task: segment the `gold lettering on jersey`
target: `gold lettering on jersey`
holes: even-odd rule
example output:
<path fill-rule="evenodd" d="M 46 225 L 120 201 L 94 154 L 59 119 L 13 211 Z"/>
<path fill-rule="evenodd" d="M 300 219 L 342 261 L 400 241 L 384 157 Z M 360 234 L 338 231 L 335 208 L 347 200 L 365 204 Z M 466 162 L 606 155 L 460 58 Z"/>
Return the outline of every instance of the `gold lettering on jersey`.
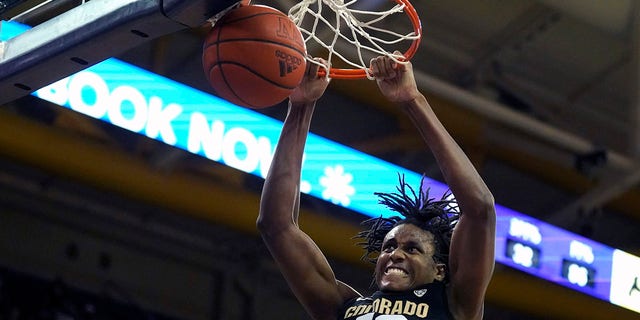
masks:
<path fill-rule="evenodd" d="M 416 303 L 411 301 L 399 300 L 393 301 L 383 298 L 375 299 L 370 305 L 362 305 L 349 307 L 344 314 L 344 319 L 374 312 L 379 314 L 388 315 L 398 315 L 415 316 L 419 318 L 426 318 L 429 310 L 429 305 L 425 303 Z"/>
<path fill-rule="evenodd" d="M 416 315 L 417 316 L 421 318 L 425 318 L 427 316 L 429 307 L 428 305 L 424 303 L 420 303 L 417 308 Z"/>
<path fill-rule="evenodd" d="M 398 314 L 402 314 L 403 308 L 403 301 L 399 300 L 396 300 L 392 308 L 390 314 L 394 315 Z"/>
<path fill-rule="evenodd" d="M 380 300 L 379 308 L 375 311 L 381 314 L 391 314 L 391 310 L 390 308 L 392 303 L 390 300 L 383 298 Z"/>
<path fill-rule="evenodd" d="M 347 309 L 344 318 L 352 317 L 352 316 L 364 314 L 371 312 L 372 308 L 372 305 L 361 305 L 357 306 L 353 306 Z"/>
<path fill-rule="evenodd" d="M 413 302 L 409 301 L 408 300 L 405 304 L 403 311 L 403 314 L 408 315 L 414 315 L 416 311 L 417 307 L 417 304 Z"/>

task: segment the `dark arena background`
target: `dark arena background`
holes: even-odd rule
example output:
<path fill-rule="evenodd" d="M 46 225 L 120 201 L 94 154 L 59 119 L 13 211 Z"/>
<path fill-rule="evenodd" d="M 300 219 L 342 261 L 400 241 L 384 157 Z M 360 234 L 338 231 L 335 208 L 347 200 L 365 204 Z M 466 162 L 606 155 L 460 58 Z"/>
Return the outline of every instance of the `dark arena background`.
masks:
<path fill-rule="evenodd" d="M 0 0 L 0 288 L 0 319 L 149 319 L 194 320 L 223 319 L 307 319 L 260 240 L 255 225 L 263 178 L 286 108 L 286 102 L 254 112 L 217 100 L 203 75 L 201 56 L 208 18 L 234 4 L 231 0 L 54 0 Z M 485 319 L 638 319 L 640 315 L 640 71 L 640 2 L 629 0 L 413 0 L 423 27 L 422 41 L 412 61 L 420 88 L 442 121 L 475 164 L 499 203 L 496 267 L 486 300 Z M 393 189 L 399 171 L 443 181 L 433 158 L 404 113 L 383 102 L 371 80 L 333 80 L 312 121 L 313 142 L 329 149 L 326 154 L 307 153 L 309 165 L 316 159 L 356 159 L 361 168 L 386 171 L 360 178 L 348 163 L 320 163 L 324 186 L 313 180 L 315 164 L 304 173 L 301 224 L 325 252 L 339 279 L 346 279 L 363 293 L 370 290 L 372 267 L 359 260 L 362 253 L 351 238 L 359 229 L 359 222 L 378 212 L 367 205 L 374 195 L 366 190 L 362 199 L 352 195 L 371 186 Z M 252 1 L 286 11 L 298 2 L 290 0 Z M 388 6 L 388 0 L 360 0 L 359 6 L 373 11 Z M 382 22 L 387 27 L 406 25 L 406 15 L 395 15 Z M 320 54 L 323 50 L 308 44 L 308 54 Z"/>

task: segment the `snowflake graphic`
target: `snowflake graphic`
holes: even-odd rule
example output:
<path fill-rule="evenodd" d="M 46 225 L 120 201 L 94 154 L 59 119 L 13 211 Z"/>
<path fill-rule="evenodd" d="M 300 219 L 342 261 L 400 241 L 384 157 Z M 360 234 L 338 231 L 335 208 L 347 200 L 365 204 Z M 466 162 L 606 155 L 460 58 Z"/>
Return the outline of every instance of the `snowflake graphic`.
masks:
<path fill-rule="evenodd" d="M 350 205 L 351 198 L 349 197 L 355 195 L 355 188 L 350 185 L 353 179 L 352 174 L 344 172 L 344 167 L 340 165 L 336 165 L 335 167 L 327 166 L 324 170 L 324 175 L 319 179 L 320 183 L 324 188 L 322 195 L 323 199 L 328 200 L 335 204 L 339 204 L 346 207 Z"/>
<path fill-rule="evenodd" d="M 307 194 L 309 194 L 311 191 L 312 187 L 310 182 L 305 180 L 301 180 L 300 187 L 300 192 Z"/>

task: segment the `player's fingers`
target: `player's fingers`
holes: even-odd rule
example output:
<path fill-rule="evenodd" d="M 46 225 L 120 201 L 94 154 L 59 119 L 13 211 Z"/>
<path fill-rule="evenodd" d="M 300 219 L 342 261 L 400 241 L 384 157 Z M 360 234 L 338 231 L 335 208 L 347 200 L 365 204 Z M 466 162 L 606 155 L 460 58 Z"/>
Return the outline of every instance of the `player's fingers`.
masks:
<path fill-rule="evenodd" d="M 381 68 L 385 78 L 387 79 L 395 77 L 396 73 L 395 66 L 395 61 L 389 57 L 385 56 L 381 58 Z"/>
<path fill-rule="evenodd" d="M 404 55 L 401 51 L 397 50 L 396 49 L 393 53 L 393 56 L 399 61 L 407 61 L 406 57 Z"/>
<path fill-rule="evenodd" d="M 393 52 L 393 58 L 389 57 L 392 69 L 397 72 L 401 72 L 406 71 L 406 68 L 408 61 L 405 57 L 403 53 L 397 50 Z"/>
<path fill-rule="evenodd" d="M 305 72 L 305 76 L 310 79 L 319 78 L 320 76 L 319 72 L 322 68 L 326 74 L 328 74 L 330 67 L 328 61 L 322 58 L 318 57 L 314 57 L 307 61 L 306 71 Z"/>
<path fill-rule="evenodd" d="M 325 74 L 329 74 L 330 66 L 328 61 L 322 58 L 316 58 L 316 61 L 320 64 L 318 67 L 318 71 L 320 68 L 324 70 Z"/>
<path fill-rule="evenodd" d="M 388 58 L 384 56 L 380 56 L 371 60 L 371 68 L 372 74 L 375 78 L 380 79 L 387 79 L 394 76 L 393 70 L 391 69 L 389 64 L 387 60 Z"/>
<path fill-rule="evenodd" d="M 310 61 L 308 61 L 307 64 L 306 69 L 305 76 L 310 77 L 318 73 L 318 66 L 317 64 Z M 314 60 L 318 59 L 316 58 L 312 59 Z"/>
<path fill-rule="evenodd" d="M 377 78 L 381 76 L 380 61 L 380 57 L 375 57 L 377 58 L 372 58 L 370 61 L 370 67 L 372 75 Z"/>

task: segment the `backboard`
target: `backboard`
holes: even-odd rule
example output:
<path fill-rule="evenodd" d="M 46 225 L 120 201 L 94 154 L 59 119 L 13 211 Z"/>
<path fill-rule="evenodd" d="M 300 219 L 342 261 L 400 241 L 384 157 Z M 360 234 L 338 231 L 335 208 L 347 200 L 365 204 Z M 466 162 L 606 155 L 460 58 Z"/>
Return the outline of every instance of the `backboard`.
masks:
<path fill-rule="evenodd" d="M 105 59 L 152 39 L 184 29 L 204 25 L 208 18 L 236 3 L 236 0 L 169 0 L 165 1 L 151 0 L 112 0 L 108 1 L 92 1 L 86 2 L 38 25 L 16 37 L 1 43 L 0 52 L 0 105 L 29 94 L 37 89 L 97 63 Z"/>

